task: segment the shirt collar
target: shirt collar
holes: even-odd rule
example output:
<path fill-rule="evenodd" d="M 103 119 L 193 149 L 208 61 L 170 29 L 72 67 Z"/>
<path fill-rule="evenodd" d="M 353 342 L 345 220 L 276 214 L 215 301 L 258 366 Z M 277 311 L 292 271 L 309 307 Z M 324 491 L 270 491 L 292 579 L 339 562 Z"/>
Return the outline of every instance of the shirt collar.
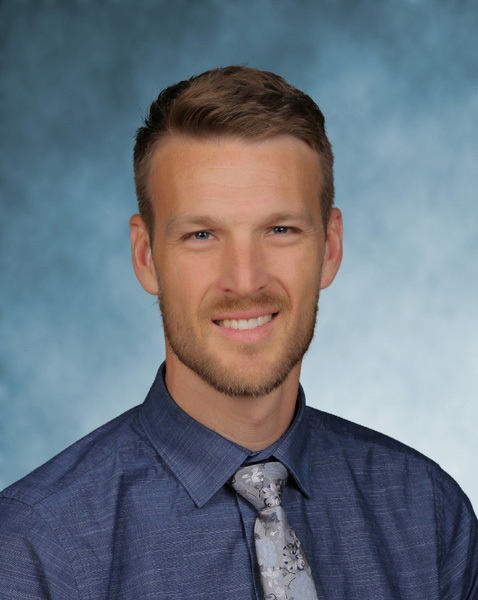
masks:
<path fill-rule="evenodd" d="M 164 380 L 165 362 L 159 369 L 157 376 L 145 401 L 141 407 L 140 418 L 148 438 L 156 450 L 185 488 L 198 508 L 203 506 L 231 477 L 244 462 L 260 462 L 273 457 L 283 463 L 288 469 L 299 487 L 306 497 L 310 498 L 310 468 L 308 454 L 306 450 L 308 425 L 305 416 L 305 396 L 301 385 L 299 389 L 295 415 L 290 426 L 281 438 L 265 449 L 254 452 L 228 440 L 195 420 L 182 410 L 169 394 Z"/>

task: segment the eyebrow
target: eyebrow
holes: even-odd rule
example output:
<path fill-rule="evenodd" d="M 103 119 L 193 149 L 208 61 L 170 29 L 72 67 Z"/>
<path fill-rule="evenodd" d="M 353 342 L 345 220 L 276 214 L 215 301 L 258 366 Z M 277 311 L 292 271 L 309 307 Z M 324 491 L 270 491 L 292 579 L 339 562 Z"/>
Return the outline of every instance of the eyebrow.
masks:
<path fill-rule="evenodd" d="M 290 221 L 299 222 L 305 225 L 311 226 L 314 224 L 314 220 L 309 210 L 305 209 L 304 210 L 296 212 L 285 211 L 274 213 L 267 218 L 267 221 L 275 222 Z"/>
<path fill-rule="evenodd" d="M 166 225 L 165 229 L 166 235 L 171 235 L 174 231 L 183 227 L 197 226 L 211 229 L 224 227 L 226 223 L 224 220 L 210 215 L 189 215 L 181 217 L 172 217 Z M 289 221 L 298 222 L 310 227 L 314 225 L 314 221 L 309 211 L 305 209 L 303 211 L 295 212 L 283 211 L 274 213 L 266 217 L 264 221 L 271 224 Z"/>
<path fill-rule="evenodd" d="M 188 215 L 184 217 L 173 217 L 167 222 L 165 230 L 167 235 L 182 227 L 197 225 L 198 226 L 208 228 L 212 228 L 221 226 L 225 223 L 220 219 L 207 215 Z"/>

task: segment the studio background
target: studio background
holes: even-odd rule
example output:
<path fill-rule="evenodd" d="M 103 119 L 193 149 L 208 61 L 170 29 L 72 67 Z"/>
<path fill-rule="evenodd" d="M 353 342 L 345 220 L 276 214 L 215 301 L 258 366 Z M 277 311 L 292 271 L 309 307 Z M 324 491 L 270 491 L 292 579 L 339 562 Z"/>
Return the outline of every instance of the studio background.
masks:
<path fill-rule="evenodd" d="M 322 293 L 315 340 L 304 362 L 302 381 L 310 405 L 366 425 L 403 441 L 435 460 L 459 482 L 477 510 L 478 502 L 478 305 L 477 263 L 478 233 L 478 10 L 474 2 L 418 0 L 348 1 L 223 0 L 185 1 L 4 0 L 0 5 L 2 77 L 0 267 L 0 489 L 26 474 L 80 437 L 144 399 L 164 354 L 159 308 L 135 280 L 130 257 L 128 219 L 136 210 L 132 166 L 133 137 L 146 109 L 163 87 L 213 67 L 239 63 L 276 72 L 311 95 L 323 110 L 336 158 L 336 205 L 342 209 L 345 227 L 344 261 L 335 283 Z"/>

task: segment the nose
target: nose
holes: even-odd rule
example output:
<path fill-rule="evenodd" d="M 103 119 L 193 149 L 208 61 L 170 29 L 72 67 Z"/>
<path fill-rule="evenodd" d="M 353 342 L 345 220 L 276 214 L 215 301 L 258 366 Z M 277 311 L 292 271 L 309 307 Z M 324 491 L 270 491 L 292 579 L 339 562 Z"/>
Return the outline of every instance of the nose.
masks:
<path fill-rule="evenodd" d="M 267 287 L 269 280 L 264 253 L 259 243 L 252 240 L 237 240 L 228 244 L 223 253 L 219 280 L 219 284 L 223 291 L 241 297 L 250 297 Z"/>

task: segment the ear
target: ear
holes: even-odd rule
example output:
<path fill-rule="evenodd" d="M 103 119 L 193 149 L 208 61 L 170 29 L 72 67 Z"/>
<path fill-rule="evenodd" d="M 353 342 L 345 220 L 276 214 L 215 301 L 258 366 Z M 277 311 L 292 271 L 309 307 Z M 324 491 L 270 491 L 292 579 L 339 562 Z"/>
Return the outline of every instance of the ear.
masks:
<path fill-rule="evenodd" d="M 333 208 L 330 215 L 328 223 L 325 248 L 324 257 L 321 274 L 320 289 L 327 288 L 333 281 L 337 273 L 341 263 L 343 251 L 342 243 L 343 229 L 342 216 L 339 208 Z"/>
<path fill-rule="evenodd" d="M 142 218 L 139 214 L 134 214 L 129 221 L 133 265 L 136 276 L 145 291 L 153 295 L 158 295 L 159 289 L 153 261 L 152 251 L 147 227 Z"/>

